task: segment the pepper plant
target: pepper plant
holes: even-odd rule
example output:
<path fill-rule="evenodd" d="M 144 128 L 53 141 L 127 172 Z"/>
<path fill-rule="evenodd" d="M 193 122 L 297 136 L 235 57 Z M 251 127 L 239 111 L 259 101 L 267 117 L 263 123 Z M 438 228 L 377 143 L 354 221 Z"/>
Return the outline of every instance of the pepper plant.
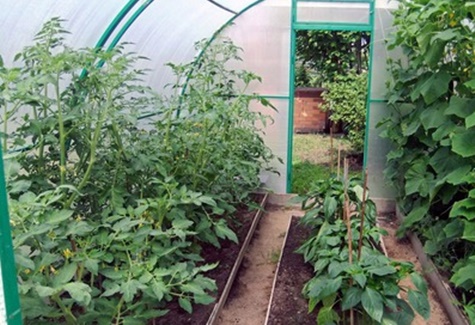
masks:
<path fill-rule="evenodd" d="M 340 180 L 332 178 L 316 183 L 312 191 L 302 198 L 302 208 L 307 212 L 300 222 L 312 228 L 311 234 L 296 252 L 302 254 L 306 262 L 314 267 L 314 277 L 304 285 L 303 294 L 309 301 L 309 312 L 313 312 L 318 305 L 317 324 L 349 324 L 354 322 L 358 324 L 411 324 L 415 316 L 414 309 L 426 319 L 431 315 L 427 295 L 427 285 L 421 276 L 414 271 L 414 266 L 410 263 L 391 260 L 380 251 L 379 240 L 384 231 L 376 226 L 376 212 L 374 204 L 364 192 L 361 182 L 354 178 L 346 184 Z M 402 287 L 401 281 L 407 277 L 411 278 L 415 288 Z M 344 206 L 349 203 L 352 208 L 350 219 L 345 221 Z M 399 295 L 403 290 L 407 292 L 408 302 Z M 364 213 L 366 218 L 363 224 L 359 217 Z"/>
<path fill-rule="evenodd" d="M 425 244 L 425 251 L 433 257 L 436 263 L 443 271 L 448 272 L 451 282 L 461 290 L 467 301 L 474 299 L 475 279 L 475 222 L 473 217 L 475 213 L 475 152 L 473 142 L 475 131 L 475 72 L 473 62 L 475 58 L 475 40 L 474 27 L 475 3 L 461 0 L 449 1 L 418 0 L 400 2 L 400 8 L 394 12 L 396 30 L 389 44 L 389 49 L 400 47 L 408 59 L 403 61 L 389 61 L 389 67 L 392 77 L 388 85 L 388 103 L 393 116 L 381 124 L 382 135 L 392 141 L 393 149 L 388 155 L 387 178 L 397 190 L 401 211 L 406 214 L 402 230 L 410 229 L 419 233 Z M 475 307 L 466 305 L 466 309 L 474 323 Z"/>
<path fill-rule="evenodd" d="M 3 148 L 10 154 L 5 157 L 14 247 L 25 324 L 65 323 L 70 324 L 143 324 L 166 313 L 168 304 L 173 301 L 192 314 L 194 304 L 208 304 L 214 301 L 216 285 L 205 273 L 218 265 L 204 260 L 200 248 L 205 244 L 219 245 L 224 240 L 237 241 L 233 214 L 238 206 L 249 202 L 249 194 L 259 186 L 259 174 L 274 157 L 263 141 L 255 122 L 268 120 L 263 114 L 249 112 L 249 103 L 259 97 L 245 93 L 246 86 L 259 78 L 250 72 L 227 70 L 226 63 L 239 58 L 239 49 L 226 40 L 207 50 L 200 62 L 172 66 L 177 78 L 175 94 L 166 99 L 142 84 L 141 76 L 147 72 L 133 68 L 140 58 L 120 46 L 110 52 L 97 49 L 72 49 L 66 45 L 67 33 L 61 26 L 62 20 L 55 18 L 45 24 L 33 43 L 16 56 L 17 68 L 0 67 L 0 96 Z M 186 78 L 189 86 L 182 95 L 179 89 Z M 155 119 L 144 119 L 150 112 L 154 112 Z"/>

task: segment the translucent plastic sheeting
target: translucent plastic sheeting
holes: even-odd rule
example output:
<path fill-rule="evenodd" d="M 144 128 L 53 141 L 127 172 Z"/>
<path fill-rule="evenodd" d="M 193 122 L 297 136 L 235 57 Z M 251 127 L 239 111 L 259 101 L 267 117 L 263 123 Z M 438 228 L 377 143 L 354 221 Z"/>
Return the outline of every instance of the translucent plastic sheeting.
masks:
<path fill-rule="evenodd" d="M 275 96 L 288 96 L 289 88 L 290 37 L 290 4 L 288 1 L 276 0 L 269 0 L 261 3 L 237 18 L 234 22 L 234 25 L 229 26 L 223 33 L 226 36 L 231 38 L 235 44 L 243 49 L 241 56 L 243 61 L 234 63 L 232 67 L 248 70 L 256 74 L 262 78 L 262 83 L 253 83 L 248 90 L 249 92 Z"/>
<path fill-rule="evenodd" d="M 390 35 L 394 30 L 392 23 L 393 19 L 391 14 L 391 10 L 397 7 L 397 1 L 389 1 L 376 1 L 375 23 L 374 34 L 372 38 L 374 49 L 371 77 L 372 79 L 370 113 L 368 120 L 369 124 L 369 135 L 367 145 L 367 166 L 369 173 L 369 186 L 373 197 L 382 198 L 393 198 L 395 195 L 394 190 L 385 183 L 383 173 L 386 166 L 386 156 L 391 148 L 391 144 L 387 139 L 382 139 L 379 135 L 383 129 L 375 127 L 379 122 L 390 115 L 389 109 L 384 101 L 386 94 L 386 81 L 390 76 L 387 67 L 387 59 L 391 58 L 396 60 L 400 58 L 404 58 L 400 49 L 392 51 L 388 51 L 386 42 Z"/>
<path fill-rule="evenodd" d="M 390 58 L 394 60 L 404 60 L 404 56 L 400 48 L 389 51 L 387 48 L 387 42 L 396 28 L 392 24 L 392 15 L 390 10 L 385 8 L 377 8 L 375 14 L 375 31 L 372 39 L 374 43 L 374 51 L 372 71 L 372 77 L 375 82 L 372 83 L 371 92 L 371 99 L 384 99 L 387 90 L 385 81 L 389 78 L 388 71 L 387 60 Z"/>
<path fill-rule="evenodd" d="M 289 104 L 288 100 L 282 99 L 273 99 L 269 101 L 276 107 L 277 111 L 274 110 L 269 107 L 265 107 L 256 102 L 252 103 L 251 110 L 262 112 L 262 113 L 271 117 L 273 121 L 268 121 L 267 126 L 263 128 L 265 132 L 263 136 L 266 145 L 271 148 L 275 156 L 282 159 L 284 163 L 280 163 L 276 158 L 272 163 L 272 166 L 277 170 L 280 175 L 275 173 L 265 172 L 262 173 L 261 178 L 267 188 L 277 193 L 286 193 L 287 167 L 286 163 L 287 159 L 287 141 L 288 119 L 288 108 Z"/>
<path fill-rule="evenodd" d="M 384 176 L 384 170 L 386 166 L 386 156 L 392 146 L 387 139 L 384 139 L 379 136 L 383 129 L 376 127 L 379 122 L 388 116 L 388 108 L 385 102 L 378 103 L 371 103 L 370 108 L 371 113 L 368 120 L 369 124 L 369 134 L 367 148 L 367 157 L 368 181 L 368 185 L 372 198 L 395 198 L 395 193 L 393 189 L 386 184 Z"/>
<path fill-rule="evenodd" d="M 34 36 L 40 29 L 44 23 L 54 17 L 59 17 L 66 20 L 63 27 L 71 33 L 67 38 L 67 43 L 76 48 L 87 47 L 93 47 L 114 17 L 120 11 L 127 1 L 123 0 L 95 1 L 73 0 L 55 1 L 57 0 L 0 0 L 0 52 L 7 66 L 11 66 L 15 54 L 19 52 L 26 46 L 32 45 Z"/>
<path fill-rule="evenodd" d="M 298 2 L 297 7 L 297 22 L 327 22 L 367 24 L 369 23 L 370 11 L 370 3 L 354 3 L 332 2 Z"/>
<path fill-rule="evenodd" d="M 219 4 L 236 12 L 239 12 L 244 8 L 254 3 L 256 1 L 254 0 L 242 0 L 238 1 L 234 0 L 215 0 L 213 1 Z"/>
<path fill-rule="evenodd" d="M 176 64 L 190 62 L 198 54 L 193 45 L 198 41 L 211 37 L 213 33 L 234 15 L 206 1 L 172 0 L 158 0 L 153 2 L 125 34 L 121 40 L 134 43 L 133 50 L 143 56 L 148 57 L 150 61 L 142 61 L 137 64 L 137 68 L 146 68 L 151 70 L 144 79 L 147 84 L 159 92 L 166 94 L 172 92 L 171 88 L 163 89 L 168 83 L 174 83 L 176 79 L 173 75 L 172 70 L 165 64 L 172 62 Z"/>

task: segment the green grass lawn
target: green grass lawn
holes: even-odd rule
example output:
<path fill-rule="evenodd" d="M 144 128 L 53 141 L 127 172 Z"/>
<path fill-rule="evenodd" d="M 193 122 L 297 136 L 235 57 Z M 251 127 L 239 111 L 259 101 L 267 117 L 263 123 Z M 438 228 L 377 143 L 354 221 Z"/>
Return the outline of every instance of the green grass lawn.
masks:
<path fill-rule="evenodd" d="M 320 179 L 324 179 L 331 176 L 331 148 L 329 135 L 315 134 L 294 134 L 292 173 L 292 193 L 296 193 L 302 195 L 309 191 L 313 182 Z M 334 169 L 336 173 L 336 165 L 338 146 L 340 146 L 342 153 L 342 159 L 346 153 L 351 151 L 351 147 L 346 139 L 339 137 L 333 139 L 334 157 Z M 361 170 L 351 170 L 350 176 L 360 175 Z"/>

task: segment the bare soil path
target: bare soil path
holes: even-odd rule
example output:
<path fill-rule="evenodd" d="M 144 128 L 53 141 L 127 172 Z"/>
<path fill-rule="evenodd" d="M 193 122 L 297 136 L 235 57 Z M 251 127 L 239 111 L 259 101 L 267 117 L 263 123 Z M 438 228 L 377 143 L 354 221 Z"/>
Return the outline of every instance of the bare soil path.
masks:
<path fill-rule="evenodd" d="M 422 268 L 410 243 L 407 239 L 398 240 L 396 237 L 396 231 L 398 228 L 398 224 L 395 217 L 389 216 L 390 217 L 380 218 L 380 226 L 388 232 L 388 236 L 384 236 L 383 240 L 389 257 L 401 261 L 408 261 L 413 263 L 417 271 L 421 272 Z M 438 299 L 437 295 L 433 289 L 429 286 L 429 300 L 431 308 L 431 315 L 430 319 L 426 321 L 421 317 L 417 315 L 412 325 L 450 325 L 450 322 L 446 315 L 444 310 Z M 411 282 L 407 279 L 405 279 L 402 284 L 408 286 L 413 286 Z"/>
<path fill-rule="evenodd" d="M 236 324 L 245 325 L 264 325 L 268 305 L 277 264 L 289 221 L 292 215 L 301 215 L 302 211 L 293 209 L 287 209 L 280 206 L 268 205 L 267 211 L 263 216 L 260 222 L 253 239 L 245 256 L 242 266 L 227 302 L 220 316 L 218 323 L 220 325 L 232 325 Z"/>

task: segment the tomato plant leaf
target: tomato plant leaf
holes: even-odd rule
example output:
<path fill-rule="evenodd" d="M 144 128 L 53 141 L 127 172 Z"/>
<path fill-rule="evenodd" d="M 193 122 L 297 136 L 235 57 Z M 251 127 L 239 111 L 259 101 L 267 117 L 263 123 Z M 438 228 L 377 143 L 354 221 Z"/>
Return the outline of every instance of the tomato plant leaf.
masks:
<path fill-rule="evenodd" d="M 91 289 L 87 284 L 79 282 L 71 282 L 64 285 L 63 289 L 69 293 L 72 299 L 73 299 L 81 305 L 86 306 L 90 303 L 91 299 Z"/>
<path fill-rule="evenodd" d="M 53 282 L 55 287 L 58 287 L 69 282 L 73 278 L 76 273 L 77 269 L 77 264 L 75 263 L 69 263 L 60 268 L 54 278 Z"/>
<path fill-rule="evenodd" d="M 178 300 L 180 307 L 186 311 L 191 314 L 193 310 L 190 300 L 187 298 L 183 298 L 181 296 Z"/>

